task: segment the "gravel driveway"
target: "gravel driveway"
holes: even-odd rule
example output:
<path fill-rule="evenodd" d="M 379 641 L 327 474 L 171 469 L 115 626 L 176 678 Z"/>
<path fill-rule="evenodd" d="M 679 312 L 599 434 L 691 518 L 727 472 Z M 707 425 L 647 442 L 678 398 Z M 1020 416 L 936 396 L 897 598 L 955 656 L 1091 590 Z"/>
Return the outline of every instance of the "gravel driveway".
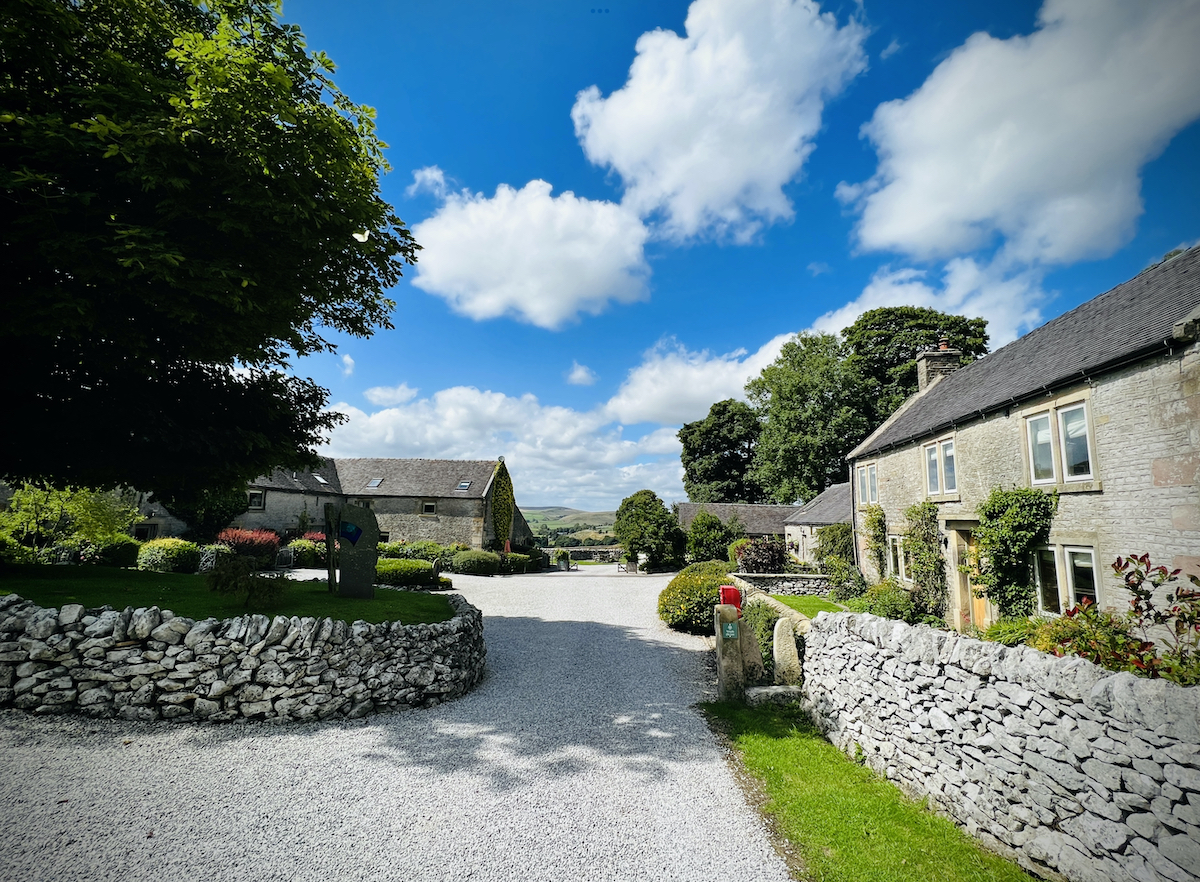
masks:
<path fill-rule="evenodd" d="M 619 575 L 607 564 L 572 572 L 496 578 L 454 576 L 455 589 L 484 611 L 489 673 L 472 694 L 446 705 L 347 722 L 311 724 L 151 725 L 77 718 L 34 718 L 15 711 L 0 712 L 0 880 L 154 880 L 522 880 L 788 880 L 788 875 L 693 703 L 712 694 L 706 641 L 669 632 L 656 620 L 655 601 L 666 576 Z"/>

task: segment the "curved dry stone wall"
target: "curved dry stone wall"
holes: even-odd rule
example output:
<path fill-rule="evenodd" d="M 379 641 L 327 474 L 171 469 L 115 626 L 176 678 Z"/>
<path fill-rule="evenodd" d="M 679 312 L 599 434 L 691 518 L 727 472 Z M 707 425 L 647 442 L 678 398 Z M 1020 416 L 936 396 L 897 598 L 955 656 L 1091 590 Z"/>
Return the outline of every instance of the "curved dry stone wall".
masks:
<path fill-rule="evenodd" d="M 15 595 L 0 596 L 0 707 L 12 706 L 41 714 L 73 713 L 136 720 L 326 719 L 337 716 L 361 717 L 374 711 L 410 706 L 432 706 L 465 693 L 481 678 L 485 660 L 482 613 L 458 595 L 447 595 L 456 615 L 446 622 L 431 624 L 345 622 L 326 618 L 247 615 L 228 620 L 192 620 L 155 607 L 88 610 L 77 604 L 66 604 L 60 609 L 44 609 Z"/>
<path fill-rule="evenodd" d="M 814 719 L 836 745 L 850 754 L 861 748 L 869 765 L 917 797 L 925 796 L 974 835 L 1035 873 L 1059 872 L 1074 882 L 1122 880 L 1194 880 L 1200 877 L 1200 689 L 1106 671 L 1079 657 L 1057 658 L 1026 647 L 1010 647 L 866 615 L 820 614 L 805 639 L 804 701 Z"/>
<path fill-rule="evenodd" d="M 739 572 L 732 575 L 746 583 L 769 594 L 796 596 L 827 596 L 830 590 L 829 576 L 824 574 L 760 574 Z"/>

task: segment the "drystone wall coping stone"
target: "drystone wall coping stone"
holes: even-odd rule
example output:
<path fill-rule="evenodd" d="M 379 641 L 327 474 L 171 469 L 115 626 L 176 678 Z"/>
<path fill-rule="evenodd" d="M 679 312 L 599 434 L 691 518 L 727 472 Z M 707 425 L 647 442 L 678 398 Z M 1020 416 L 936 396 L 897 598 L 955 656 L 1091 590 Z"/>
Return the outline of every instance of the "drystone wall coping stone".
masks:
<path fill-rule="evenodd" d="M 815 619 L 805 642 L 803 704 L 834 743 L 849 753 L 861 748 L 870 765 L 916 797 L 924 797 L 989 846 L 1043 876 L 1063 875 L 1074 882 L 1117 879 L 1176 880 L 1200 879 L 1200 689 L 1103 670 L 1081 658 L 1057 658 L 1024 646 L 1012 647 L 863 614 L 821 613 Z"/>
<path fill-rule="evenodd" d="M 226 722 L 236 719 L 326 719 L 336 716 L 360 717 L 373 712 L 407 706 L 431 706 L 465 693 L 481 679 L 486 658 L 482 613 L 457 594 L 446 596 L 456 615 L 446 622 L 429 624 L 346 622 L 328 618 L 246 615 L 227 620 L 211 618 L 197 621 L 158 608 L 86 609 L 76 603 L 46 610 L 16 595 L 0 596 L 0 707 L 15 707 L 37 713 L 70 713 L 138 720 L 198 720 Z"/>

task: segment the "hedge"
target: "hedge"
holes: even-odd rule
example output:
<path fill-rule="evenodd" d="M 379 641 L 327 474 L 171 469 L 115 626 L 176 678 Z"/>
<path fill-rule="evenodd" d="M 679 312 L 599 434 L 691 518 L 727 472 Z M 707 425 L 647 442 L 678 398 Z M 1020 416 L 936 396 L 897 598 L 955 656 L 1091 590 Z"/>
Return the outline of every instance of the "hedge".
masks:
<path fill-rule="evenodd" d="M 273 566 L 279 546 L 279 536 L 272 531 L 263 529 L 249 530 L 228 527 L 217 535 L 217 543 L 229 546 L 238 555 L 254 558 L 264 566 Z"/>
<path fill-rule="evenodd" d="M 397 559 L 379 559 L 376 565 L 376 578 L 377 584 L 402 587 L 418 586 L 425 587 L 437 585 L 433 564 L 423 560 Z"/>
<path fill-rule="evenodd" d="M 451 560 L 454 573 L 495 576 L 500 570 L 501 559 L 499 555 L 490 552 L 475 550 L 459 551 Z"/>
<path fill-rule="evenodd" d="M 199 566 L 201 550 L 195 543 L 175 538 L 162 538 L 148 541 L 140 547 L 137 557 L 137 569 L 168 573 L 195 573 Z"/>
<path fill-rule="evenodd" d="M 720 586 L 729 584 L 729 564 L 721 561 L 710 561 L 690 565 L 680 572 L 659 595 L 657 608 L 660 619 L 673 629 L 698 634 L 710 634 L 715 626 L 713 609 L 718 603 Z"/>

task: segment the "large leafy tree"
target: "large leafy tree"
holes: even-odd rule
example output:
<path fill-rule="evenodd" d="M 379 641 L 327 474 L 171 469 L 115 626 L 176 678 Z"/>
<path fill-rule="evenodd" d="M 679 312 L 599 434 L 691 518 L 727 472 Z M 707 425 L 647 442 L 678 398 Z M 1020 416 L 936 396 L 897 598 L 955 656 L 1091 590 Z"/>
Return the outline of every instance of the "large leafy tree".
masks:
<path fill-rule="evenodd" d="M 677 562 L 683 553 L 686 539 L 675 515 L 654 492 L 644 488 L 624 499 L 618 509 L 614 523 L 613 531 L 618 541 L 630 556 L 642 553 L 647 554 L 647 566 L 654 567 Z"/>
<path fill-rule="evenodd" d="M 326 329 L 361 337 L 387 326 L 393 304 L 385 295 L 418 247 L 378 190 L 378 177 L 386 167 L 369 108 L 352 103 L 328 78 L 334 68 L 325 55 L 308 53 L 299 29 L 279 22 L 277 4 L 255 0 L 12 0 L 0 12 L 0 247 L 5 273 L 0 344 L 8 359 L 4 397 L 10 430 L 0 433 L 0 474 L 97 487 L 124 484 L 154 491 L 164 501 L 195 499 L 208 488 L 228 488 L 277 466 L 306 466 L 338 416 L 325 411 L 326 389 L 286 373 L 291 357 L 334 350 Z"/>
<path fill-rule="evenodd" d="M 685 424 L 677 433 L 682 445 L 681 460 L 684 470 L 684 487 L 690 501 L 694 503 L 758 503 L 764 500 L 763 491 L 749 476 L 756 444 L 762 428 L 757 415 L 746 403 L 733 399 L 713 403 L 705 419 Z"/>
<path fill-rule="evenodd" d="M 750 475 L 780 505 L 809 500 L 830 485 L 847 480 L 846 456 L 872 428 L 870 387 L 847 360 L 844 347 L 835 335 L 804 333 L 785 343 L 778 358 L 747 384 L 745 391 L 763 423 Z"/>
<path fill-rule="evenodd" d="M 987 319 L 948 314 L 926 307 L 897 306 L 877 308 L 866 312 L 841 332 L 851 365 L 872 387 L 871 395 L 874 402 L 872 421 L 874 425 L 880 424 L 917 390 L 916 355 L 922 351 L 937 347 L 942 339 L 947 340 L 950 348 L 962 350 L 964 364 L 988 353 Z"/>

